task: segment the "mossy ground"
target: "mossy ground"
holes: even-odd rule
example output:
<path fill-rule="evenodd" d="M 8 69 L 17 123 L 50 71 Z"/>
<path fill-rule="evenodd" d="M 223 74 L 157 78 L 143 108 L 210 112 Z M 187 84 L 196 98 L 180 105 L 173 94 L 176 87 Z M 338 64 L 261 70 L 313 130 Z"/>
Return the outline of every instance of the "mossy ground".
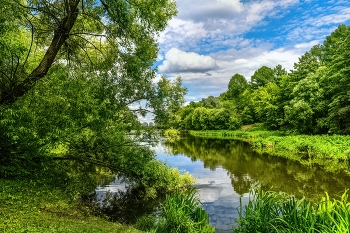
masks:
<path fill-rule="evenodd" d="M 66 232 L 126 232 L 133 233 L 142 232 L 130 226 L 124 226 L 117 223 L 109 222 L 105 218 L 92 215 L 88 207 L 84 206 L 77 201 L 70 200 L 65 193 L 61 190 L 45 186 L 45 184 L 28 180 L 16 180 L 0 179 L 0 232 Z"/>

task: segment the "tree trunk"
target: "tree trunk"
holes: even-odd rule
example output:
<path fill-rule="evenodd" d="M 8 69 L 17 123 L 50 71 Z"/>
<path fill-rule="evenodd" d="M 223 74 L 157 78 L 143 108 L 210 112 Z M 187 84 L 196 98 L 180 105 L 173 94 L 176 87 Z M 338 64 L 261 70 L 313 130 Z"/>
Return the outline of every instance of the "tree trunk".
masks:
<path fill-rule="evenodd" d="M 78 9 L 78 5 L 79 1 L 75 1 L 75 4 L 70 4 L 70 10 L 60 23 L 59 27 L 54 31 L 54 35 L 49 47 L 39 65 L 30 73 L 26 79 L 12 88 L 12 89 L 2 93 L 0 97 L 0 104 L 11 104 L 15 102 L 17 98 L 21 97 L 29 91 L 35 84 L 35 83 L 46 75 L 53 63 L 60 49 L 64 43 L 69 37 L 69 34 L 76 21 L 79 12 Z"/>

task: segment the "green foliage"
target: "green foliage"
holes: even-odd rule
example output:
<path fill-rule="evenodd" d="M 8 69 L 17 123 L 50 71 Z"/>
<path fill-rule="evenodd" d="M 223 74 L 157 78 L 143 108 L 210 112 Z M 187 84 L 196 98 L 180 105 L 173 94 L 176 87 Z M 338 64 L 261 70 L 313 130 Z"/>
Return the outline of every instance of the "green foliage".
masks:
<path fill-rule="evenodd" d="M 229 82 L 228 86 L 228 90 L 225 92 L 224 97 L 226 99 L 238 99 L 241 94 L 248 88 L 248 84 L 244 76 L 243 76 L 239 74 L 234 74 L 236 75 L 232 76 Z"/>
<path fill-rule="evenodd" d="M 126 80 L 116 80 L 107 73 L 93 74 L 86 76 L 84 72 L 77 69 L 74 74 L 67 76 L 65 67 L 58 66 L 54 68 L 44 82 L 40 82 L 25 96 L 1 112 L 0 128 L 1 132 L 0 177 L 31 177 L 35 179 L 40 178 L 41 172 L 47 170 L 52 171 L 52 174 L 59 174 L 72 190 L 70 190 L 73 199 L 90 192 L 103 180 L 107 180 L 114 174 L 127 178 L 131 184 L 145 190 L 145 195 L 151 197 L 164 194 L 182 185 L 187 186 L 190 182 L 190 178 L 185 178 L 173 169 L 167 171 L 168 167 L 163 164 L 158 164 L 155 158 L 154 153 L 145 143 L 157 140 L 157 134 L 150 129 L 141 130 L 137 117 L 127 106 L 128 101 L 133 100 L 133 95 L 141 92 L 137 90 L 129 90 L 123 94 L 123 98 L 114 98 L 121 93 L 120 86 Z M 135 132 L 132 138 L 127 134 L 132 127 Z M 161 98 L 166 98 L 168 94 L 164 91 Z M 173 179 L 177 181 L 176 185 L 171 183 Z M 152 83 L 144 83 L 145 88 Z M 143 169 L 150 166 L 153 170 Z"/>
<path fill-rule="evenodd" d="M 288 196 L 283 193 L 277 193 L 269 191 L 265 192 L 261 189 L 256 190 L 258 191 L 251 191 L 251 198 L 245 208 L 240 208 L 239 213 L 238 225 L 234 230 L 234 232 L 307 232 L 348 232 L 349 228 L 350 220 L 349 216 L 350 206 L 348 199 L 347 191 L 341 196 L 340 200 L 330 200 L 327 194 L 318 204 L 314 204 L 305 199 L 298 200 L 292 196 Z"/>
<path fill-rule="evenodd" d="M 180 131 L 173 128 L 171 128 L 164 131 L 165 140 L 169 142 L 174 142 L 180 140 Z"/>
<path fill-rule="evenodd" d="M 170 119 L 172 115 L 182 107 L 185 102 L 184 96 L 187 92 L 187 88 L 182 87 L 182 80 L 180 76 L 175 79 L 177 80 L 171 81 L 163 76 L 156 86 L 153 91 L 152 97 L 148 106 L 154 108 L 154 112 L 155 116 L 154 120 L 160 127 L 165 128 L 170 126 L 171 119 Z"/>
<path fill-rule="evenodd" d="M 212 96 L 208 96 L 207 98 L 203 98 L 198 104 L 203 107 L 206 108 L 211 108 L 209 109 L 216 108 L 220 108 L 222 104 L 220 100 L 218 100 L 220 99 Z"/>
<path fill-rule="evenodd" d="M 216 130 L 234 128 L 238 127 L 240 125 L 240 121 L 234 116 L 231 116 L 229 110 L 225 109 L 226 108 L 214 109 L 209 109 L 202 107 L 200 107 L 195 109 L 191 115 L 191 124 L 192 128 L 187 128 L 189 129 L 204 130 Z M 187 117 L 184 119 L 187 120 Z"/>
<path fill-rule="evenodd" d="M 274 83 L 269 83 L 264 86 L 257 89 L 252 95 L 252 99 L 255 113 L 256 113 L 260 122 L 264 122 L 265 126 L 271 129 L 277 129 L 281 123 L 283 119 L 283 110 L 280 105 L 281 100 L 280 93 L 280 88 Z"/>
<path fill-rule="evenodd" d="M 144 189 L 145 193 L 144 194 L 145 199 L 150 198 L 155 198 L 162 195 L 178 190 L 185 190 L 190 187 L 191 184 L 195 183 L 195 179 L 188 173 L 181 174 L 177 168 L 169 168 L 166 164 L 161 162 L 157 160 L 153 160 L 145 164 L 143 164 L 142 171 L 139 171 L 138 175 L 141 177 L 132 179 L 128 177 L 129 181 L 133 188 L 140 189 Z"/>
<path fill-rule="evenodd" d="M 195 233 L 199 232 L 208 233 L 215 233 L 215 228 L 210 226 L 209 222 L 209 218 L 206 212 L 201 206 L 196 190 L 192 189 L 185 192 L 177 192 L 170 194 L 166 196 L 166 200 L 161 209 L 160 215 L 156 216 L 146 216 L 140 219 L 137 223 L 138 228 L 142 230 L 146 230 L 152 232 L 156 232 L 163 233 L 161 232 L 178 233 Z"/>
<path fill-rule="evenodd" d="M 43 1 L 23 1 L 1 0 L 1 38 L 0 44 L 1 50 L 0 54 L 1 60 L 0 69 L 5 72 L 0 75 L 0 104 L 12 104 L 20 97 L 27 93 L 39 80 L 43 79 L 53 65 L 59 63 L 69 63 L 67 69 L 72 72 L 77 68 L 81 68 L 94 73 L 102 68 L 106 70 L 118 69 L 117 76 L 132 76 L 138 80 L 132 89 L 138 88 L 142 82 L 150 76 L 148 70 L 156 59 L 157 51 L 156 35 L 166 27 L 167 23 L 176 13 L 176 3 L 171 0 L 164 0 L 155 2 L 141 1 L 106 0 L 100 1 L 93 0 Z M 124 88 L 131 87 L 127 84 Z"/>
<path fill-rule="evenodd" d="M 314 113 L 311 107 L 308 103 L 303 100 L 295 100 L 290 102 L 291 106 L 285 106 L 285 116 L 286 114 L 285 121 L 287 122 L 297 131 L 301 133 L 305 133 L 310 132 L 311 129 L 312 131 L 313 121 L 313 115 Z"/>
<path fill-rule="evenodd" d="M 274 70 L 266 66 L 263 66 L 256 71 L 255 72 L 251 78 L 250 84 L 253 89 L 256 89 L 260 87 L 264 86 L 270 82 L 275 82 L 275 79 Z"/>
<path fill-rule="evenodd" d="M 291 94 L 292 98 L 288 105 L 284 106 L 285 114 L 285 122 L 298 132 L 301 133 L 324 133 L 326 130 L 326 126 L 321 124 L 320 120 L 326 116 L 327 109 L 326 108 L 327 102 L 324 98 L 324 90 L 320 87 L 319 81 L 325 74 L 325 67 L 321 67 L 314 73 L 309 73 L 307 77 L 299 81 L 295 86 Z"/>
<path fill-rule="evenodd" d="M 323 83 L 327 86 L 326 96 L 331 99 L 329 106 L 328 120 L 331 131 L 341 134 L 350 134 L 350 110 L 350 77 L 349 73 L 350 69 L 350 64 L 349 60 L 350 56 L 350 37 L 349 39 L 350 26 L 341 25 L 325 40 L 325 48 L 328 61 L 328 65 L 329 71 L 327 76 L 323 79 Z"/>

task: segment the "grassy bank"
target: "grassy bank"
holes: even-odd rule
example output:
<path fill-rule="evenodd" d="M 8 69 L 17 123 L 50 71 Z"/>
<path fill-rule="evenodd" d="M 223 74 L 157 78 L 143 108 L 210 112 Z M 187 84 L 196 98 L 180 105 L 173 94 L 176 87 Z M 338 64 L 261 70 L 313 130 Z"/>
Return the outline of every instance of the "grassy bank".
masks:
<path fill-rule="evenodd" d="M 334 172 L 343 170 L 350 172 L 349 167 L 348 169 L 350 158 L 350 136 L 328 135 L 288 135 L 287 133 L 279 131 L 272 131 L 262 130 L 258 128 L 251 128 L 246 130 L 226 131 L 227 130 L 215 131 L 190 131 L 190 134 L 196 136 L 201 137 L 223 139 L 231 139 L 244 140 L 251 144 L 254 150 L 260 153 L 267 153 L 272 155 L 279 156 L 298 161 L 303 164 L 310 165 L 317 164 L 323 166 L 325 170 Z"/>
<path fill-rule="evenodd" d="M 28 180 L 20 181 L 0 179 L 0 232 L 80 232 L 125 232 L 136 233 L 141 231 L 129 226 L 123 226 L 117 223 L 109 222 L 101 217 L 96 217 L 91 214 L 90 210 L 77 202 L 72 202 L 61 190 L 50 187 L 46 187 L 43 183 L 33 182 Z"/>
<path fill-rule="evenodd" d="M 318 232 L 331 233 L 340 233 L 349 232 L 350 226 L 350 205 L 347 193 L 344 193 L 339 200 L 331 200 L 327 195 L 315 204 L 303 199 L 298 200 L 292 197 L 282 193 L 270 192 L 265 192 L 260 189 L 252 193 L 251 199 L 245 208 L 241 208 L 239 212 L 238 226 L 234 230 L 235 233 L 248 233 L 252 232 L 271 233 L 304 232 L 314 233 Z"/>

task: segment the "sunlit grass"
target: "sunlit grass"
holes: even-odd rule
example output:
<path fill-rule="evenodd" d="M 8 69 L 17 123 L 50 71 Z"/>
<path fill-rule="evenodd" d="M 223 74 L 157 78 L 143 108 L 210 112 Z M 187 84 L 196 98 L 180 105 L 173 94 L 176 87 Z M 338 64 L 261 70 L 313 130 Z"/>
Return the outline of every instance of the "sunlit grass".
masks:
<path fill-rule="evenodd" d="M 124 226 L 117 223 L 108 222 L 104 218 L 93 216 L 88 208 L 71 201 L 61 190 L 46 187 L 44 183 L 32 182 L 28 180 L 24 181 L 17 181 L 0 179 L 0 232 L 75 232 L 130 232 L 131 233 L 142 232 L 132 227 Z"/>

